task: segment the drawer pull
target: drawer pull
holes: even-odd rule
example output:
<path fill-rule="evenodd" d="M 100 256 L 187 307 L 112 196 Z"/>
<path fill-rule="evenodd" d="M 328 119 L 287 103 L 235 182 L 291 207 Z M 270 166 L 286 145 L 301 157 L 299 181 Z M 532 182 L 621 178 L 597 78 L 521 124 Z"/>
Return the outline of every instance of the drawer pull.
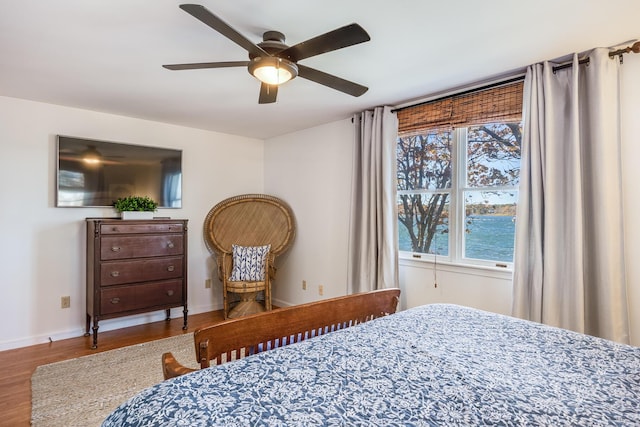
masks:
<path fill-rule="evenodd" d="M 113 271 L 109 274 L 113 277 L 118 277 L 119 275 L 119 271 Z"/>
<path fill-rule="evenodd" d="M 168 241 L 167 247 L 170 248 L 174 248 L 174 243 L 170 241 L 169 243 Z"/>
<path fill-rule="evenodd" d="M 120 247 L 115 246 L 111 247 L 112 252 L 119 252 L 121 249 L 121 247 Z"/>
<path fill-rule="evenodd" d="M 112 230 L 113 232 L 117 232 L 118 230 L 118 228 L 117 227 L 113 227 Z"/>
<path fill-rule="evenodd" d="M 116 297 L 115 297 L 110 300 L 110 302 L 113 304 L 118 304 L 120 302 L 120 298 Z"/>
<path fill-rule="evenodd" d="M 173 265 L 169 265 L 167 268 L 167 271 L 172 272 L 174 271 L 175 267 Z"/>
<path fill-rule="evenodd" d="M 166 294 L 168 295 L 166 296 L 173 296 L 174 292 L 174 290 L 167 290 Z"/>

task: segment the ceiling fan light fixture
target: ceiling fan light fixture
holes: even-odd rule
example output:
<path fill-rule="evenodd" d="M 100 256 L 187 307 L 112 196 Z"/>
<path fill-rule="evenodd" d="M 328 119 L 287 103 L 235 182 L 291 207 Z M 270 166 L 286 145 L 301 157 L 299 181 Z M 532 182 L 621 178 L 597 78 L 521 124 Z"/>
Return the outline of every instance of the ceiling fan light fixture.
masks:
<path fill-rule="evenodd" d="M 298 69 L 296 64 L 286 59 L 275 57 L 257 57 L 249 64 L 248 69 L 249 73 L 262 82 L 271 85 L 280 85 L 294 78 L 298 75 Z"/>
<path fill-rule="evenodd" d="M 99 165 L 103 160 L 101 153 L 93 146 L 91 146 L 84 150 L 81 154 L 82 161 L 87 164 L 92 166 Z"/>

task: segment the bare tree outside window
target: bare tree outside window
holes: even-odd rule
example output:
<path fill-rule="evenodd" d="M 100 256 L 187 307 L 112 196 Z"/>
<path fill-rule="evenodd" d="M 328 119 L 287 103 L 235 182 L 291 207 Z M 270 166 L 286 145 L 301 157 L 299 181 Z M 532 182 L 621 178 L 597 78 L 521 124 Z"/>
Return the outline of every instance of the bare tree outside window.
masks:
<path fill-rule="evenodd" d="M 398 138 L 397 151 L 397 164 L 399 198 L 398 215 L 400 225 L 399 234 L 408 236 L 409 242 L 400 239 L 400 249 L 420 253 L 433 253 L 431 249 L 433 240 L 437 232 L 443 234 L 449 232 L 446 224 L 449 214 L 448 204 L 450 194 L 446 192 L 440 192 L 436 190 L 450 190 L 452 183 L 452 132 L 441 132 L 406 136 Z"/>

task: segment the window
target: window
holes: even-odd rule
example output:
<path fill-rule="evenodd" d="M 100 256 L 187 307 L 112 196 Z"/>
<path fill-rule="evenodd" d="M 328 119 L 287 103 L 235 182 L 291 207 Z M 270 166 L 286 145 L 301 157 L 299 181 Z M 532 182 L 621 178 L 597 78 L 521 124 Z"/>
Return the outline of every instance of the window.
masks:
<path fill-rule="evenodd" d="M 397 145 L 397 169 L 399 249 L 416 257 L 429 259 L 435 257 L 461 263 L 507 266 L 513 261 L 515 218 L 520 166 L 522 86 L 521 82 L 484 91 L 492 93 L 475 93 L 467 97 L 446 100 L 410 108 L 418 111 L 399 110 L 398 114 L 400 130 Z M 482 101 L 488 96 L 503 101 L 506 95 L 513 98 L 503 113 L 496 114 L 495 102 Z M 485 115 L 481 110 L 487 105 L 494 107 Z M 473 110 L 470 114 L 463 109 Z"/>

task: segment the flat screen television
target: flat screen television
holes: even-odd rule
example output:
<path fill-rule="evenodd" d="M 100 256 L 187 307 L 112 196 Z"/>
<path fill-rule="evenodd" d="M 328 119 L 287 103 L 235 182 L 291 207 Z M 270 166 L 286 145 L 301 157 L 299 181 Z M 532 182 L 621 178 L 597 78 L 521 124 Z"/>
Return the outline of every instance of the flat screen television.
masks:
<path fill-rule="evenodd" d="M 57 180 L 56 207 L 105 207 L 112 206 L 114 201 L 121 197 L 132 196 L 147 196 L 157 201 L 159 208 L 182 208 L 182 150 L 110 142 L 58 135 L 57 140 Z"/>

